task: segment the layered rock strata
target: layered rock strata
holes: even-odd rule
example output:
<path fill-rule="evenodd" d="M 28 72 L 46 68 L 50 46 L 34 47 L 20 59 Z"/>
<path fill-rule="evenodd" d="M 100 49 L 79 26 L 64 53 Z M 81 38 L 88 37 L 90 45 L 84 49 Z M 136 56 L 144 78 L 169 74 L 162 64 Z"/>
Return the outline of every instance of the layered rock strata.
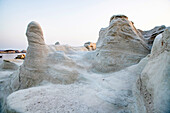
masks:
<path fill-rule="evenodd" d="M 104 72 L 117 71 L 126 67 L 136 64 L 149 53 L 149 48 L 143 37 L 141 33 L 136 29 L 131 21 L 129 21 L 127 17 L 123 15 L 115 15 L 111 17 L 109 26 L 106 28 L 102 28 L 99 33 L 99 38 L 96 44 L 96 50 L 94 54 L 95 58 L 94 56 L 93 68 L 97 70 L 98 71 Z"/>

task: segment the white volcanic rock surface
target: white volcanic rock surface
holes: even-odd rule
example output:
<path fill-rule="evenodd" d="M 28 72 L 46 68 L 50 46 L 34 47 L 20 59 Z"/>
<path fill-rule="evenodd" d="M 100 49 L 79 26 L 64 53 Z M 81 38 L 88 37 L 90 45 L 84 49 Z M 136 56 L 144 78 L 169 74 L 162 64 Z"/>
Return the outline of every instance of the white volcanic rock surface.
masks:
<path fill-rule="evenodd" d="M 8 97 L 7 102 L 8 111 L 11 112 L 31 113 L 34 112 L 56 112 L 63 113 L 68 112 L 97 113 L 101 113 L 106 112 L 104 113 L 117 112 L 130 112 L 130 108 L 134 112 L 136 112 L 134 108 L 135 104 L 134 98 L 132 92 L 132 88 L 137 78 L 137 74 L 141 72 L 147 61 L 148 58 L 144 59 L 138 64 L 125 69 L 118 72 L 106 74 L 98 74 L 94 73 L 82 72 L 79 79 L 76 83 L 69 85 L 54 85 L 54 84 L 36 87 L 18 91 L 13 93 Z"/>
<path fill-rule="evenodd" d="M 28 26 L 26 35 L 27 35 L 29 45 L 27 51 L 27 55 L 23 64 L 16 70 L 5 70 L 1 69 L 0 72 L 4 76 L 1 76 L 1 90 L 0 99 L 2 100 L 1 105 L 5 112 L 12 113 L 42 113 L 46 112 L 55 113 L 64 113 L 68 112 L 75 113 L 133 113 L 150 113 L 154 112 L 167 113 L 169 112 L 170 98 L 169 99 L 170 91 L 170 75 L 170 56 L 169 52 L 170 42 L 170 28 L 166 29 L 163 33 L 156 38 L 150 55 L 147 54 L 150 52 L 148 46 L 140 32 L 136 29 L 131 21 L 129 21 L 127 17 L 123 15 L 114 15 L 110 20 L 110 26 L 104 29 L 101 29 L 96 50 L 92 51 L 88 51 L 85 47 L 73 47 L 66 45 L 51 45 L 49 46 L 45 44 L 43 34 L 40 25 L 35 22 L 31 22 Z"/>
<path fill-rule="evenodd" d="M 149 112 L 165 113 L 169 113 L 170 111 L 170 68 L 170 27 L 168 27 L 163 33 L 157 36 L 154 42 L 153 46 L 149 60 L 141 74 L 138 81 L 138 88 L 140 91 L 140 93 L 142 98 L 139 103 L 143 103 L 141 101 L 145 102 L 144 103 L 144 106 L 146 106 L 146 111 Z M 145 112 L 145 108 L 144 110 L 138 110 L 142 112 L 141 113 Z M 138 106 L 139 108 L 142 106 Z"/>
<path fill-rule="evenodd" d="M 3 61 L 0 65 L 1 70 L 2 69 L 9 70 L 17 70 L 19 67 L 20 66 L 15 63 L 9 60 L 3 60 Z M 22 63 L 22 62 L 21 61 L 21 63 Z"/>
<path fill-rule="evenodd" d="M 97 47 L 95 53 L 94 51 L 93 60 L 94 58 L 93 63 L 92 61 L 94 71 L 106 72 L 117 71 L 129 66 L 136 64 L 149 53 L 149 48 L 140 32 L 137 30 L 136 29 L 131 21 L 129 21 L 127 17 L 123 15 L 115 15 L 111 17 L 109 26 L 106 28 L 102 28 L 99 34 L 99 38 L 96 44 Z"/>
<path fill-rule="evenodd" d="M 31 22 L 28 26 L 26 35 L 27 35 L 29 45 L 27 51 L 27 55 L 25 60 L 23 64 L 20 69 L 20 79 L 21 83 L 20 88 L 25 88 L 33 86 L 35 86 L 45 80 L 46 81 L 54 83 L 65 83 L 63 84 L 73 83 L 77 78 L 79 72 L 78 72 L 76 67 L 80 67 L 69 57 L 73 57 L 75 56 L 71 54 L 77 54 L 77 51 L 87 51 L 87 49 L 83 47 L 73 47 L 66 45 L 55 45 L 47 46 L 44 41 L 44 39 L 41 28 L 39 24 L 35 22 Z M 40 40 L 39 42 L 37 41 Z M 70 55 L 65 55 L 68 54 Z"/>

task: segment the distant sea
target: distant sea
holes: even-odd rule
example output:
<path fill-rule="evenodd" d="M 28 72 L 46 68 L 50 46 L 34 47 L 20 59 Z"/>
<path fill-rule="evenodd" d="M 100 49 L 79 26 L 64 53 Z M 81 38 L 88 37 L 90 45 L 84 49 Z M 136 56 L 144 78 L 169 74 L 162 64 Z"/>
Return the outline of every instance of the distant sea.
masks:
<path fill-rule="evenodd" d="M 14 58 L 18 55 L 25 54 L 26 56 L 26 53 L 14 53 L 12 54 L 0 54 L 1 57 L 2 55 L 2 58 L 0 58 L 0 62 L 1 64 L 3 60 L 16 59 Z"/>

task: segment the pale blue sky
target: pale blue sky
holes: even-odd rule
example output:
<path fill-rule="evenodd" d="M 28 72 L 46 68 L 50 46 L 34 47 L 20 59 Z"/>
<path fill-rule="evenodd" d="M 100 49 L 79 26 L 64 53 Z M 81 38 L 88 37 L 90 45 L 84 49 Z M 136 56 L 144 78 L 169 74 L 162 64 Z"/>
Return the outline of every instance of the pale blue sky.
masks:
<path fill-rule="evenodd" d="M 97 41 L 100 28 L 109 26 L 109 20 L 112 15 L 119 14 L 123 14 L 129 17 L 129 20 L 133 21 L 136 28 L 139 29 L 146 30 L 151 29 L 155 26 L 162 25 L 170 26 L 170 0 L 0 0 L 0 49 L 6 49 L 10 48 L 15 49 L 27 49 L 27 40 L 25 34 L 28 23 L 32 21 L 37 21 L 41 26 L 43 30 L 44 34 L 45 42 L 48 44 L 53 44 L 58 41 L 62 44 L 67 44 L 75 46 L 82 46 L 85 42 L 90 41 L 95 42 Z"/>

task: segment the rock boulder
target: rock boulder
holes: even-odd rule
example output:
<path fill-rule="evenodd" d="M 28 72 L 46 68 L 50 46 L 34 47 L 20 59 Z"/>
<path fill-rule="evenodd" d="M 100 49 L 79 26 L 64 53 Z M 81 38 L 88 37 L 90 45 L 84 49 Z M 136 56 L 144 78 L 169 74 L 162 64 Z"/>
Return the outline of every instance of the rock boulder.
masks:
<path fill-rule="evenodd" d="M 56 42 L 55 45 L 60 45 L 60 43 L 58 42 Z"/>

